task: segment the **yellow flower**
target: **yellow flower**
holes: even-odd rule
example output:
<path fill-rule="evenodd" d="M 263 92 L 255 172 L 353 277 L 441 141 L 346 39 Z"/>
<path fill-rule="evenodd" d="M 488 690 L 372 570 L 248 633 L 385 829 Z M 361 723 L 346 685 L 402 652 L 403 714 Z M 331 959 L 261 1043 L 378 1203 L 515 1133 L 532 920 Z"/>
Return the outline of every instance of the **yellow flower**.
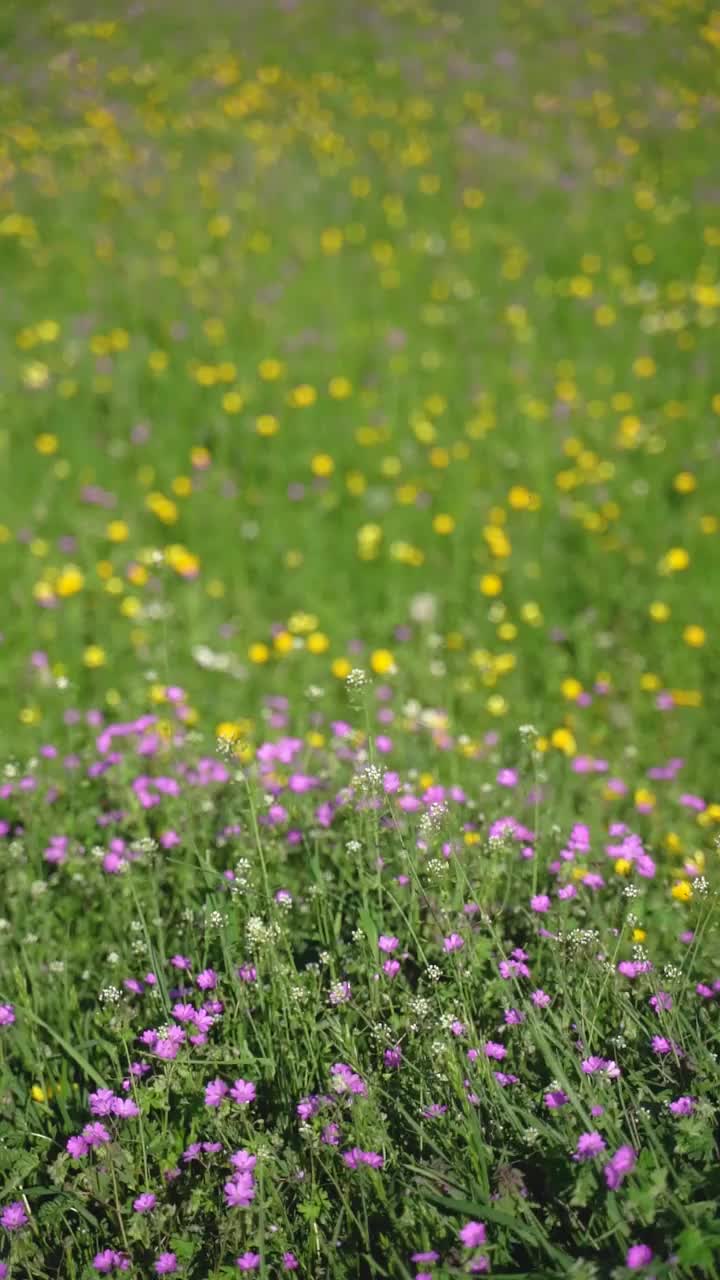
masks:
<path fill-rule="evenodd" d="M 167 369 L 169 360 L 167 353 L 161 350 L 154 350 L 149 353 L 147 362 L 150 370 L 154 373 L 162 373 Z"/>
<path fill-rule="evenodd" d="M 371 667 L 374 673 L 378 675 L 384 675 L 394 673 L 396 669 L 395 661 L 392 653 L 386 649 L 375 650 L 371 655 L 370 662 Z"/>
<path fill-rule="evenodd" d="M 68 565 L 61 572 L 58 577 L 55 587 L 55 591 L 57 595 L 63 598 L 67 598 L 81 591 L 84 585 L 84 577 L 80 569 L 73 565 Z"/>
<path fill-rule="evenodd" d="M 656 798 L 654 794 L 646 788 L 637 788 L 634 794 L 634 800 L 636 805 L 645 808 L 653 808 L 656 802 Z"/>
<path fill-rule="evenodd" d="M 85 647 L 83 658 L 84 665 L 91 669 L 99 668 L 105 664 L 106 660 L 106 654 L 104 649 L 100 645 L 94 644 Z"/>
<path fill-rule="evenodd" d="M 618 858 L 614 864 L 615 873 L 620 876 L 627 876 L 632 868 L 632 863 L 630 860 L 623 858 Z"/>
<path fill-rule="evenodd" d="M 579 695 L 583 692 L 583 686 L 576 678 L 568 677 L 562 681 L 561 690 L 563 697 L 571 701 L 575 701 Z"/>
<path fill-rule="evenodd" d="M 182 577 L 191 578 L 197 576 L 200 566 L 199 557 L 180 544 L 174 544 L 165 548 L 165 559 L 169 566 Z"/>
<path fill-rule="evenodd" d="M 661 570 L 668 572 L 676 572 L 684 570 L 690 565 L 690 557 L 688 553 L 684 548 L 674 547 L 669 550 L 663 558 L 660 565 Z"/>
<path fill-rule="evenodd" d="M 121 520 L 115 520 L 108 523 L 106 527 L 106 536 L 110 541 L 118 543 L 123 542 L 129 537 L 129 530 L 127 524 Z"/>
<path fill-rule="evenodd" d="M 245 403 L 243 395 L 239 391 L 235 390 L 224 394 L 222 400 L 222 406 L 225 412 L 232 414 L 240 413 Z"/>
<path fill-rule="evenodd" d="M 301 384 L 293 389 L 290 393 L 288 398 L 290 403 L 293 407 L 307 407 L 313 405 L 317 398 L 317 392 L 315 388 L 308 384 Z"/>
<path fill-rule="evenodd" d="M 633 363 L 633 371 L 637 377 L 643 378 L 647 378 L 651 377 L 655 374 L 657 366 L 653 358 L 648 356 L 643 356 L 637 358 Z"/>
<path fill-rule="evenodd" d="M 343 233 L 339 228 L 331 227 L 324 230 L 321 235 L 320 240 L 322 251 L 328 255 L 334 255 L 340 252 L 343 242 Z"/>
<path fill-rule="evenodd" d="M 679 473 L 674 477 L 673 486 L 677 493 L 686 494 L 693 492 L 697 486 L 697 482 L 695 476 L 689 472 L 685 471 Z"/>
<path fill-rule="evenodd" d="M 645 941 L 647 936 L 646 931 L 640 928 L 634 928 L 632 935 L 632 939 L 634 943 L 641 943 Z"/>
<path fill-rule="evenodd" d="M 261 378 L 265 381 L 274 381 L 281 377 L 284 367 L 279 360 L 272 358 L 266 358 L 259 363 L 258 372 Z"/>
<path fill-rule="evenodd" d="M 489 713 L 494 716 L 502 716 L 508 711 L 508 704 L 505 698 L 500 695 L 496 694 L 490 696 L 487 701 L 486 706 Z"/>
<path fill-rule="evenodd" d="M 255 426 L 257 434 L 267 438 L 277 434 L 279 427 L 278 419 L 274 415 L 268 414 L 262 414 L 256 418 Z"/>
<path fill-rule="evenodd" d="M 48 1101 L 48 1096 L 42 1086 L 36 1084 L 31 1087 L 31 1096 L 32 1100 L 38 1103 L 44 1103 Z"/>
<path fill-rule="evenodd" d="M 335 465 L 331 456 L 325 453 L 321 453 L 313 456 L 311 463 L 311 469 L 313 474 L 318 477 L 325 478 L 330 476 L 334 473 Z"/>
<path fill-rule="evenodd" d="M 22 378 L 24 385 L 32 389 L 40 389 L 47 385 L 50 375 L 49 367 L 43 362 L 35 361 L 23 367 Z"/>
<path fill-rule="evenodd" d="M 652 620 L 658 622 L 663 622 L 668 620 L 671 614 L 671 610 L 665 602 L 655 601 L 650 604 L 648 612 Z"/>
<path fill-rule="evenodd" d="M 329 639 L 323 632 L 315 631 L 308 636 L 306 646 L 309 652 L 317 655 L 326 652 L 329 647 Z"/>
<path fill-rule="evenodd" d="M 280 631 L 273 637 L 273 646 L 276 652 L 282 655 L 291 652 L 294 646 L 293 636 L 287 631 Z"/>
<path fill-rule="evenodd" d="M 147 497 L 145 501 L 146 508 L 154 514 L 161 522 L 167 525 L 173 524 L 177 521 L 179 514 L 177 506 L 175 502 L 159 492 L 151 492 Z"/>
<path fill-rule="evenodd" d="M 683 639 L 689 647 L 698 648 L 704 646 L 706 639 L 706 633 L 703 627 L 696 624 L 692 624 L 685 627 L 683 634 Z"/>
<path fill-rule="evenodd" d="M 686 902 L 692 899 L 693 891 L 691 884 L 687 881 L 680 881 L 673 886 L 671 892 L 673 898 L 681 902 Z"/>
<path fill-rule="evenodd" d="M 352 669 L 352 664 L 347 658 L 341 657 L 333 660 L 331 667 L 331 672 L 334 677 L 341 680 L 346 679 Z"/>
<path fill-rule="evenodd" d="M 251 644 L 248 650 L 248 659 L 255 664 L 265 664 L 269 659 L 270 655 L 270 651 L 267 645 L 261 642 Z"/>
<path fill-rule="evenodd" d="M 455 528 L 455 520 L 451 515 L 444 513 L 437 514 L 433 521 L 433 528 L 436 533 L 443 536 L 451 534 Z"/>
<path fill-rule="evenodd" d="M 565 727 L 560 727 L 551 733 L 551 743 L 556 749 L 560 750 L 569 756 L 575 754 L 577 747 L 576 741 L 571 731 Z"/>
<path fill-rule="evenodd" d="M 331 397 L 338 400 L 347 399 L 352 393 L 352 384 L 349 379 L 343 376 L 336 376 L 331 379 L 328 386 L 328 391 Z"/>
<path fill-rule="evenodd" d="M 52 433 L 42 433 L 35 438 L 35 447 L 38 453 L 48 456 L 56 453 L 59 445 L 58 437 Z"/>

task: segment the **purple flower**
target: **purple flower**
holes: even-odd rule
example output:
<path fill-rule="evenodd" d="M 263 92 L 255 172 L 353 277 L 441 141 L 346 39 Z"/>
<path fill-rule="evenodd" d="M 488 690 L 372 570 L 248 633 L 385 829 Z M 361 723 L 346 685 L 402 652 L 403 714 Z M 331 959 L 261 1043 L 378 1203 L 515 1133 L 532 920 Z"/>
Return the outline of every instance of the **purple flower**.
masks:
<path fill-rule="evenodd" d="M 254 1084 L 240 1078 L 235 1080 L 230 1092 L 230 1096 L 237 1104 L 244 1105 L 254 1101 L 256 1097 L 256 1089 Z"/>
<path fill-rule="evenodd" d="M 14 1006 L 9 1003 L 0 1004 L 0 1026 L 8 1026 L 12 1024 L 16 1021 L 16 1016 Z"/>
<path fill-rule="evenodd" d="M 489 1041 L 485 1043 L 484 1050 L 485 1056 L 489 1059 L 502 1060 L 507 1054 L 507 1048 L 502 1044 L 497 1042 Z"/>
<path fill-rule="evenodd" d="M 93 1267 L 98 1273 L 107 1274 L 114 1270 L 128 1271 L 130 1265 L 129 1260 L 124 1254 L 110 1248 L 108 1248 L 95 1255 L 93 1262 Z"/>
<path fill-rule="evenodd" d="M 171 1252 L 164 1252 L 159 1255 L 154 1264 L 154 1269 L 157 1275 L 174 1274 L 179 1270 L 176 1253 Z"/>
<path fill-rule="evenodd" d="M 137 1197 L 133 1203 L 133 1207 L 136 1212 L 142 1214 L 151 1212 L 156 1207 L 157 1201 L 157 1197 L 152 1193 L 142 1193 Z"/>
<path fill-rule="evenodd" d="M 288 1271 L 292 1271 L 297 1269 L 299 1265 L 295 1255 L 289 1251 L 284 1252 L 282 1257 L 283 1269 Z"/>
<path fill-rule="evenodd" d="M 414 1253 L 411 1256 L 411 1261 L 419 1263 L 433 1263 L 439 1260 L 440 1256 L 439 1253 L 433 1250 L 427 1250 Z"/>
<path fill-rule="evenodd" d="M 649 998 L 649 1003 L 655 1012 L 666 1011 L 670 1011 L 673 1006 L 673 1001 L 671 996 L 664 991 L 660 991 L 656 994 Z"/>
<path fill-rule="evenodd" d="M 456 933 L 452 933 L 444 938 L 443 947 L 446 953 L 450 953 L 463 948 L 465 944 L 463 938 Z"/>
<path fill-rule="evenodd" d="M 486 1243 L 486 1229 L 485 1224 L 477 1221 L 470 1221 L 459 1231 L 458 1235 L 461 1242 L 466 1248 L 471 1249 L 475 1248 Z"/>
<path fill-rule="evenodd" d="M 251 1251 L 247 1251 L 236 1259 L 236 1264 L 241 1271 L 245 1272 L 249 1272 L 257 1270 L 261 1260 L 259 1254 Z"/>
<path fill-rule="evenodd" d="M 248 1207 L 255 1197 L 255 1187 L 252 1172 L 241 1172 L 235 1174 L 232 1179 L 224 1185 L 225 1200 L 228 1207 Z"/>
<path fill-rule="evenodd" d="M 256 1166 L 257 1157 L 244 1150 L 239 1150 L 231 1155 L 230 1162 L 236 1171 L 243 1173 L 251 1173 Z"/>
<path fill-rule="evenodd" d="M 689 1116 L 694 1112 L 696 1104 L 696 1099 L 688 1095 L 683 1095 L 668 1104 L 669 1109 L 674 1116 Z"/>
<path fill-rule="evenodd" d="M 558 1109 L 566 1105 L 569 1101 L 569 1096 L 561 1090 L 547 1092 L 544 1096 L 544 1101 L 546 1106 L 550 1109 Z"/>
<path fill-rule="evenodd" d="M 389 1048 L 384 1051 L 384 1065 L 390 1069 L 399 1069 L 402 1058 L 402 1052 L 399 1046 L 393 1048 Z"/>
<path fill-rule="evenodd" d="M 543 914 L 550 910 L 551 901 L 548 895 L 544 894 L 532 896 L 530 903 L 531 908 L 534 912 Z"/>
<path fill-rule="evenodd" d="M 201 990 L 209 990 L 214 989 L 217 985 L 217 974 L 211 969 L 205 969 L 197 976 L 196 983 Z"/>
<path fill-rule="evenodd" d="M 380 950 L 386 953 L 390 953 L 397 949 L 400 940 L 394 936 L 384 935 L 380 935 L 378 939 L 378 946 Z"/>
<path fill-rule="evenodd" d="M 205 1105 L 211 1107 L 219 1107 L 225 1098 L 228 1092 L 228 1086 L 219 1077 L 206 1084 L 205 1091 Z"/>
<path fill-rule="evenodd" d="M 82 1136 L 76 1135 L 69 1138 L 66 1143 L 66 1149 L 73 1159 L 78 1159 L 84 1157 L 87 1153 L 89 1149 L 88 1144 Z"/>
<path fill-rule="evenodd" d="M 0 1212 L 0 1225 L 9 1232 L 20 1230 L 27 1225 L 29 1220 L 22 1202 L 16 1201 L 2 1208 Z"/>
<path fill-rule="evenodd" d="M 353 1147 L 351 1150 L 343 1154 L 343 1161 L 348 1168 L 353 1169 L 357 1169 L 361 1163 L 378 1169 L 383 1167 L 384 1161 L 383 1157 L 378 1153 L 370 1151 L 364 1151 L 357 1147 Z"/>
<path fill-rule="evenodd" d="M 551 1003 L 551 997 L 540 988 L 532 993 L 531 999 L 534 1005 L 539 1008 L 547 1008 Z"/>
<path fill-rule="evenodd" d="M 581 1134 L 578 1139 L 576 1150 L 573 1158 L 579 1162 L 591 1159 L 598 1155 L 605 1149 L 606 1145 L 605 1141 L 598 1132 L 593 1131 Z"/>
<path fill-rule="evenodd" d="M 124 1098 L 118 1097 L 113 1100 L 112 1109 L 113 1114 L 121 1118 L 132 1118 L 137 1117 L 140 1113 L 140 1109 L 132 1098 Z"/>
<path fill-rule="evenodd" d="M 649 1246 L 642 1244 L 638 1244 L 630 1247 L 626 1256 L 626 1266 L 632 1270 L 639 1270 L 650 1263 L 653 1257 L 653 1252 Z"/>
<path fill-rule="evenodd" d="M 89 1095 L 89 1107 L 90 1111 L 93 1116 L 105 1116 L 111 1114 L 115 1097 L 113 1091 L 109 1089 L 101 1088 Z"/>
<path fill-rule="evenodd" d="M 504 1010 L 504 1020 L 507 1025 L 521 1025 L 525 1020 L 525 1014 L 519 1010 L 512 1008 Z"/>
<path fill-rule="evenodd" d="M 111 1141 L 111 1136 L 106 1127 L 99 1122 L 93 1122 L 85 1126 L 82 1131 L 82 1137 L 89 1147 L 93 1147 L 102 1145 Z"/>
<path fill-rule="evenodd" d="M 636 1153 L 630 1145 L 622 1145 L 606 1164 L 603 1171 L 608 1188 L 615 1191 L 619 1188 L 627 1174 L 631 1173 L 635 1166 L 636 1160 Z"/>

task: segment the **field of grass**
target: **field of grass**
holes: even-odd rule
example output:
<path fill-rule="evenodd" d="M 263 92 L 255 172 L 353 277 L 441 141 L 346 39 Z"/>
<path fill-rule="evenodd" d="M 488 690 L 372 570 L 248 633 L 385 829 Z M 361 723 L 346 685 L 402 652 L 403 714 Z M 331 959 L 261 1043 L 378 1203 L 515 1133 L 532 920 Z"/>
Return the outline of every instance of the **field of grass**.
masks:
<path fill-rule="evenodd" d="M 720 837 L 720 10 L 697 0 L 205 0 L 92 6 L 84 0 L 6 2 L 0 17 L 0 739 L 0 1280 L 226 1279 L 246 1273 L 323 1280 L 442 1280 L 467 1274 L 600 1280 L 720 1278 L 718 841 Z"/>

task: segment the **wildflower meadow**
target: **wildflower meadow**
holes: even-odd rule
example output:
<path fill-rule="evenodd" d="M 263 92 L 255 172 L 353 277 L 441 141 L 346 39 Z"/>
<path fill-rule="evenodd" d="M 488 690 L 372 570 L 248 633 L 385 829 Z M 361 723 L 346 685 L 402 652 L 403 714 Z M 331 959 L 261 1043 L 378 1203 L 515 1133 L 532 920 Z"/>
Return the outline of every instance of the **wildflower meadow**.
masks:
<path fill-rule="evenodd" d="M 268 1280 L 441 1280 L 480 1273 L 502 1280 L 720 1280 L 720 851 L 720 8 L 694 0 L 130 0 L 6 0 L 0 15 L 0 1074 L 0 1280 L 229 1280 L 248 1272 Z"/>

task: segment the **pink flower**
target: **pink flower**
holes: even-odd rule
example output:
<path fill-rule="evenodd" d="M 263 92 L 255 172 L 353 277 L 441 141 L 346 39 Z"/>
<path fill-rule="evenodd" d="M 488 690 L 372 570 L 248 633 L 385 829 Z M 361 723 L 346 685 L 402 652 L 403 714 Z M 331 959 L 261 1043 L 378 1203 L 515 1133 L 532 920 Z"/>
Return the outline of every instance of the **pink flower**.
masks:
<path fill-rule="evenodd" d="M 111 1141 L 111 1136 L 105 1126 L 98 1122 L 87 1124 L 82 1131 L 82 1137 L 89 1147 L 93 1147 L 102 1145 Z"/>
<path fill-rule="evenodd" d="M 241 1271 L 246 1272 L 256 1271 L 260 1264 L 261 1259 L 259 1254 L 251 1251 L 247 1251 L 236 1259 L 236 1264 Z"/>
<path fill-rule="evenodd" d="M 253 1171 L 256 1165 L 257 1157 L 243 1149 L 231 1154 L 230 1161 L 236 1171 L 243 1173 L 249 1173 Z"/>
<path fill-rule="evenodd" d="M 134 1200 L 133 1205 L 134 1210 L 139 1213 L 149 1213 L 156 1207 L 157 1201 L 157 1197 L 152 1193 L 143 1193 Z"/>
<path fill-rule="evenodd" d="M 633 1148 L 627 1144 L 620 1147 L 604 1167 L 604 1176 L 609 1189 L 616 1190 L 620 1187 L 626 1175 L 632 1172 L 636 1163 L 636 1154 Z"/>
<path fill-rule="evenodd" d="M 159 1275 L 174 1274 L 179 1270 L 177 1260 L 176 1254 L 171 1252 L 164 1252 L 159 1255 L 154 1264 L 155 1273 Z"/>
<path fill-rule="evenodd" d="M 591 1159 L 598 1155 L 605 1149 L 606 1145 L 605 1141 L 599 1133 L 595 1132 L 591 1132 L 581 1134 L 578 1140 L 575 1153 L 573 1159 L 579 1162 Z"/>
<path fill-rule="evenodd" d="M 219 1077 L 207 1083 L 205 1090 L 205 1105 L 212 1107 L 219 1107 L 228 1093 L 228 1086 Z"/>
<path fill-rule="evenodd" d="M 118 1097 L 113 1100 L 112 1113 L 120 1118 L 132 1118 L 137 1117 L 140 1113 L 140 1109 L 132 1098 L 122 1098 Z"/>
<path fill-rule="evenodd" d="M 224 1185 L 225 1200 L 228 1207 L 248 1207 L 255 1197 L 255 1187 L 252 1172 L 241 1172 L 234 1175 L 232 1179 Z"/>
<path fill-rule="evenodd" d="M 20 1200 L 11 1203 L 0 1210 L 0 1225 L 9 1232 L 20 1230 L 26 1226 L 29 1220 L 23 1204 Z"/>
<path fill-rule="evenodd" d="M 235 1080 L 234 1084 L 230 1090 L 230 1096 L 236 1104 L 244 1105 L 254 1101 L 256 1097 L 256 1089 L 254 1084 L 240 1078 Z"/>
<path fill-rule="evenodd" d="M 501 1060 L 507 1055 L 507 1048 L 502 1044 L 497 1042 L 487 1041 L 484 1047 L 485 1056 L 490 1059 Z"/>
<path fill-rule="evenodd" d="M 569 1101 L 568 1095 L 562 1090 L 550 1091 L 544 1095 L 544 1101 L 546 1106 L 550 1109 L 557 1109 L 566 1105 Z"/>
<path fill-rule="evenodd" d="M 443 946 L 445 952 L 450 953 L 463 948 L 465 944 L 463 938 L 456 933 L 452 933 L 444 939 Z"/>
<path fill-rule="evenodd" d="M 397 949 L 400 940 L 394 936 L 384 935 L 380 935 L 378 939 L 378 946 L 381 951 L 388 953 L 390 953 Z"/>
<path fill-rule="evenodd" d="M 680 1116 L 688 1116 L 692 1114 L 695 1109 L 696 1101 L 692 1096 L 684 1095 L 673 1101 L 668 1103 L 669 1109 L 673 1115 Z"/>
<path fill-rule="evenodd" d="M 551 901 L 548 895 L 544 894 L 532 896 L 530 904 L 532 910 L 537 913 L 545 913 L 550 910 Z"/>
<path fill-rule="evenodd" d="M 630 1247 L 626 1256 L 626 1266 L 631 1270 L 640 1270 L 651 1262 L 653 1257 L 653 1252 L 649 1246 L 642 1244 L 638 1244 Z"/>
<path fill-rule="evenodd" d="M 485 1224 L 477 1221 L 469 1221 L 458 1233 L 460 1241 L 466 1248 L 471 1249 L 475 1248 L 486 1243 L 486 1229 Z"/>

